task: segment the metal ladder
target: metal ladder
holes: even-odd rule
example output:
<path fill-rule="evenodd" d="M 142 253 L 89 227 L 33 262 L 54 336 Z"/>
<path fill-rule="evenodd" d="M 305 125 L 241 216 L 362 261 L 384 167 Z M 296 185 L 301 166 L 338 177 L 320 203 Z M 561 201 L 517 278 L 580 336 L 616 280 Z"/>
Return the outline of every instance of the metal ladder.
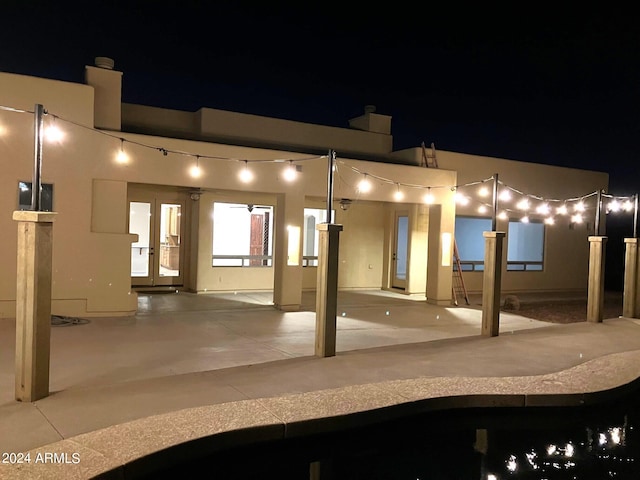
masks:
<path fill-rule="evenodd" d="M 454 305 L 458 306 L 458 299 L 463 297 L 467 305 L 470 305 L 468 294 L 464 283 L 463 274 L 458 252 L 457 243 L 454 238 L 454 250 L 453 254 L 455 265 L 453 273 L 452 286 L 452 293 Z"/>

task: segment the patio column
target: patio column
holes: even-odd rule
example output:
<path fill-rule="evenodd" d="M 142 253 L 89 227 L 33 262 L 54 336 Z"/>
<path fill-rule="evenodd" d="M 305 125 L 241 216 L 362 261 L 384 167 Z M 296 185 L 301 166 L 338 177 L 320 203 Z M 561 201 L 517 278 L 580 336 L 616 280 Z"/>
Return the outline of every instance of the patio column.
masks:
<path fill-rule="evenodd" d="M 605 260 L 605 249 L 607 238 L 606 236 L 589 236 L 590 247 L 589 264 L 588 289 L 587 312 L 587 321 L 599 323 L 603 321 L 604 294 Z"/>
<path fill-rule="evenodd" d="M 428 228 L 427 284 L 426 291 L 427 303 L 438 305 L 452 305 L 453 245 L 455 222 L 455 204 L 451 195 L 451 201 L 447 201 L 440 205 L 433 205 L 429 206 Z"/>
<path fill-rule="evenodd" d="M 297 311 L 300 307 L 302 296 L 302 239 L 304 216 L 304 195 L 298 191 L 278 195 L 275 218 L 274 267 L 274 305 L 281 311 Z"/>
<path fill-rule="evenodd" d="M 15 391 L 15 398 L 19 401 L 32 402 L 49 395 L 50 352 L 52 267 L 53 220 L 56 214 L 51 212 L 31 211 L 15 211 L 12 218 L 18 222 L 16 313 Z"/>
<path fill-rule="evenodd" d="M 625 257 L 624 280 L 623 305 L 623 316 L 629 318 L 640 318 L 640 292 L 638 278 L 639 269 L 638 244 L 638 238 L 625 238 Z"/>
<path fill-rule="evenodd" d="M 340 232 L 344 229 L 341 224 L 318 224 L 316 228 L 319 232 L 319 241 L 316 294 L 316 324 L 315 355 L 321 357 L 336 356 L 336 329 L 338 278 L 339 238 Z"/>
<path fill-rule="evenodd" d="M 483 279 L 482 314 L 482 327 L 481 332 L 483 336 L 499 336 L 499 330 L 500 299 L 501 291 L 502 259 L 503 243 L 506 232 L 491 231 L 482 233 L 485 238 L 484 268 Z"/>

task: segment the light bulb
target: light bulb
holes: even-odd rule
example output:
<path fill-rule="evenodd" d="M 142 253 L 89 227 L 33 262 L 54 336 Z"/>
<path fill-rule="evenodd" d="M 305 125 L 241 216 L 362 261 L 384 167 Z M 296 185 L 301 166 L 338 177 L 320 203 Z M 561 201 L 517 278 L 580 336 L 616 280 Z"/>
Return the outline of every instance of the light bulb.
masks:
<path fill-rule="evenodd" d="M 530 207 L 528 199 L 521 199 L 516 206 L 518 209 L 527 211 Z"/>
<path fill-rule="evenodd" d="M 64 137 L 64 133 L 57 125 L 53 124 L 45 128 L 44 135 L 47 141 L 52 142 L 61 142 Z"/>
<path fill-rule="evenodd" d="M 253 173 L 248 168 L 248 163 L 249 162 L 245 161 L 245 165 L 243 169 L 240 171 L 239 176 L 240 180 L 244 183 L 252 182 L 253 178 Z"/>
<path fill-rule="evenodd" d="M 506 220 L 508 219 L 508 215 L 506 211 L 502 211 L 498 214 L 497 218 L 501 219 L 502 220 Z"/>
<path fill-rule="evenodd" d="M 480 205 L 477 210 L 478 212 L 478 213 L 482 214 L 486 213 L 488 209 L 487 208 L 485 205 Z"/>
<path fill-rule="evenodd" d="M 554 218 L 552 217 L 548 217 L 545 219 L 545 223 L 549 225 L 553 225 L 555 222 Z"/>
<path fill-rule="evenodd" d="M 423 199 L 425 204 L 433 204 L 435 200 L 433 194 L 431 194 L 430 192 L 426 194 Z"/>
<path fill-rule="evenodd" d="M 469 201 L 468 197 L 467 197 L 462 194 L 458 192 L 457 191 L 454 197 L 455 197 L 455 201 L 460 205 L 466 205 L 470 202 Z"/>
<path fill-rule="evenodd" d="M 562 215 L 566 215 L 568 212 L 567 206 L 564 204 L 559 207 L 556 210 L 558 214 Z"/>
<path fill-rule="evenodd" d="M 190 175 L 194 178 L 198 178 L 202 175 L 202 171 L 198 164 L 194 165 L 192 165 L 189 171 Z"/>
<path fill-rule="evenodd" d="M 291 162 L 285 169 L 283 173 L 283 177 L 286 181 L 291 182 L 295 180 L 297 176 L 297 171 L 295 166 Z"/>
<path fill-rule="evenodd" d="M 364 177 L 364 178 L 360 181 L 357 188 L 360 193 L 366 193 L 370 191 L 371 189 L 371 184 L 367 178 L 366 173 Z"/>
<path fill-rule="evenodd" d="M 524 223 L 529 223 L 529 218 L 528 216 L 524 216 L 521 218 L 521 222 Z"/>
<path fill-rule="evenodd" d="M 509 190 L 502 190 L 500 194 L 499 195 L 499 199 L 502 201 L 507 201 L 511 200 L 511 194 Z"/>
<path fill-rule="evenodd" d="M 484 197 L 488 196 L 489 194 L 489 189 L 485 186 L 484 186 L 480 188 L 478 192 L 479 196 Z"/>
<path fill-rule="evenodd" d="M 583 212 L 585 211 L 585 207 L 584 202 L 580 201 L 574 206 L 574 210 L 577 212 Z"/>
<path fill-rule="evenodd" d="M 404 198 L 404 194 L 398 187 L 398 189 L 394 194 L 394 199 L 397 201 L 402 201 Z"/>
<path fill-rule="evenodd" d="M 120 148 L 116 155 L 116 161 L 121 164 L 123 164 L 128 163 L 129 159 L 129 158 L 124 149 L 124 139 L 121 139 L 121 143 Z"/>

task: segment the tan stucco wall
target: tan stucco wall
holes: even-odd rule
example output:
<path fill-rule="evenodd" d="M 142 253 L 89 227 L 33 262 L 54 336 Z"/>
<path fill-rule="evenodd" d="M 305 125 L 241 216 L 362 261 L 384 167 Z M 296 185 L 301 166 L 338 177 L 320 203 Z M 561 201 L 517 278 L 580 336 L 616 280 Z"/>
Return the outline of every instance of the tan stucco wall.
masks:
<path fill-rule="evenodd" d="M 54 227 L 53 264 L 53 313 L 63 315 L 125 315 L 136 311 L 136 294 L 130 290 L 130 243 L 136 239 L 127 233 L 127 196 L 132 183 L 204 191 L 197 205 L 189 204 L 193 217 L 188 230 L 185 286 L 200 292 L 280 288 L 278 301 L 294 306 L 301 288 L 314 288 L 316 269 L 298 267 L 249 269 L 211 267 L 211 225 L 210 208 L 214 201 L 273 204 L 284 209 L 278 224 L 275 241 L 281 241 L 287 224 L 301 224 L 303 207 L 326 208 L 327 158 L 308 159 L 309 154 L 116 132 L 113 137 L 62 120 L 66 118 L 81 125 L 92 126 L 94 117 L 93 89 L 87 86 L 0 73 L 0 105 L 29 109 L 39 102 L 52 114 L 61 116 L 58 122 L 68 135 L 61 144 L 44 144 L 43 183 L 54 183 L 54 210 L 58 213 Z M 450 292 L 451 268 L 440 265 L 441 233 L 453 233 L 455 211 L 453 186 L 499 174 L 502 181 L 516 188 L 548 196 L 578 195 L 606 187 L 606 174 L 553 167 L 438 151 L 438 169 L 348 159 L 338 151 L 334 190 L 336 222 L 345 225 L 341 237 L 339 288 L 387 288 L 393 211 L 399 208 L 412 212 L 411 258 L 415 262 L 410 270 L 408 293 L 419 293 L 427 281 L 427 295 L 437 302 L 445 302 Z M 0 276 L 0 316 L 15 315 L 16 226 L 10 216 L 17 207 L 17 181 L 31 181 L 33 158 L 33 115 L 0 111 L 0 160 L 4 166 L 0 194 L 0 263 L 7 274 Z M 588 231 L 560 226 L 547 229 L 547 243 L 544 272 L 508 272 L 503 278 L 504 290 L 580 289 L 586 287 Z M 264 162 L 248 163 L 256 178 L 251 184 L 242 184 L 236 176 L 244 164 L 238 160 L 272 160 L 277 159 L 301 159 L 302 173 L 293 185 L 282 179 L 285 163 Z M 253 128 L 265 127 L 265 132 L 294 137 L 305 143 L 307 125 L 274 120 L 268 129 L 263 118 L 255 123 L 239 114 Z M 326 146 L 340 144 L 342 134 L 362 133 L 364 143 L 372 133 L 326 128 Z M 399 160 L 418 164 L 422 151 L 416 149 L 398 153 Z M 130 162 L 123 165 L 113 161 L 123 137 Z M 204 174 L 196 180 L 188 174 L 197 153 Z M 373 186 L 371 193 L 358 193 L 356 186 L 366 173 Z M 481 274 L 472 274 L 466 280 L 471 291 L 481 289 Z M 421 204 L 429 186 L 436 205 L 427 208 Z M 353 200 L 350 209 L 341 211 L 338 203 L 342 197 Z M 221 119 L 209 112 L 201 125 L 211 125 Z M 399 205 L 392 198 L 399 187 L 406 195 Z M 287 247 L 283 242 L 275 253 L 281 260 Z M 368 151 L 357 140 L 349 148 Z M 372 144 L 372 151 L 384 148 Z M 458 208 L 458 214 L 471 213 Z"/>
<path fill-rule="evenodd" d="M 458 184 L 463 185 L 491 178 L 496 172 L 501 183 L 524 193 L 552 199 L 576 198 L 608 187 L 608 173 L 576 169 L 444 151 L 436 151 L 438 167 L 458 171 Z M 589 235 L 593 234 L 593 218 L 580 225 L 571 226 L 568 217 L 557 216 L 555 225 L 545 227 L 544 271 L 539 272 L 505 271 L 502 278 L 502 292 L 567 290 L 565 291 L 586 291 L 588 270 Z M 482 272 L 465 272 L 463 277 L 467 290 L 478 293 L 482 288 Z M 422 157 L 421 149 L 411 149 L 396 153 L 406 161 L 418 163 Z M 480 216 L 476 211 L 478 204 L 473 202 L 466 206 L 456 206 L 457 215 Z M 475 194 L 481 185 L 477 185 L 459 189 L 463 193 L 477 199 Z M 498 220 L 497 229 L 508 232 L 508 221 Z M 507 241 L 506 237 L 503 264 L 506 269 Z M 485 186 L 492 188 L 492 182 L 486 182 Z M 517 221 L 518 215 L 512 214 L 512 219 Z M 513 205 L 502 204 L 512 209 Z M 483 201 L 490 203 L 490 198 Z M 531 218 L 538 218 L 532 213 Z"/>

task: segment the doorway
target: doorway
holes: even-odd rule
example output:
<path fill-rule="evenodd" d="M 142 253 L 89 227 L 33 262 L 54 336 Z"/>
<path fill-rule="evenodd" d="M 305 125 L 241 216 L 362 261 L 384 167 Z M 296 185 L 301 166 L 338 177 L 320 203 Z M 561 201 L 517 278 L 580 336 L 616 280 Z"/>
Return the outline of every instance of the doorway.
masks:
<path fill-rule="evenodd" d="M 394 288 L 405 290 L 407 282 L 408 249 L 409 227 L 409 217 L 407 213 L 399 212 L 395 212 L 394 237 L 392 257 L 392 279 L 391 286 Z"/>
<path fill-rule="evenodd" d="M 129 233 L 137 234 L 139 238 L 137 242 L 132 243 L 131 252 L 131 277 L 132 287 L 179 286 L 184 285 L 185 271 L 185 240 L 186 224 L 185 220 L 186 194 L 182 192 L 139 191 L 131 189 L 129 193 Z"/>

